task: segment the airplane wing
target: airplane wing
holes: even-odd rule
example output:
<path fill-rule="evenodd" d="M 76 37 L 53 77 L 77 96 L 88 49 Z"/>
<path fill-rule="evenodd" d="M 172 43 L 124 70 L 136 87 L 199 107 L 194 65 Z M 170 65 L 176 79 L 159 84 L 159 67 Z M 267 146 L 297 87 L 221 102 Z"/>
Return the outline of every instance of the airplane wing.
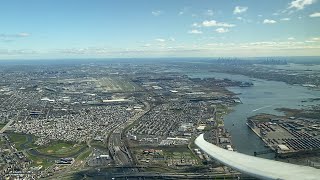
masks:
<path fill-rule="evenodd" d="M 208 142 L 203 139 L 203 133 L 196 138 L 195 143 L 197 146 L 211 157 L 225 165 L 230 167 L 244 174 L 261 179 L 270 180 L 316 180 L 320 180 L 320 170 L 312 167 L 298 165 L 276 161 L 274 160 L 265 159 L 244 154 L 227 150 L 219 147 Z"/>

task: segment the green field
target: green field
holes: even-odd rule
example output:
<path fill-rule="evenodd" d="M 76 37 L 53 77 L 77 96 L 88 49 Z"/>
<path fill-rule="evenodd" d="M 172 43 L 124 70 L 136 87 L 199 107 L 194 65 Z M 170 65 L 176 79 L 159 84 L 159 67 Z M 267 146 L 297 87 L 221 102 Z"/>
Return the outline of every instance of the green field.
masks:
<path fill-rule="evenodd" d="M 32 160 L 32 166 L 43 166 L 44 169 L 54 164 L 54 160 L 59 158 L 66 157 L 74 157 L 79 160 L 83 160 L 90 155 L 91 151 L 86 144 L 77 144 L 72 142 L 68 142 L 56 141 L 50 143 L 46 146 L 38 146 L 34 144 L 35 138 L 34 136 L 26 134 L 11 133 L 7 133 L 11 142 L 14 143 L 16 148 L 20 151 L 24 151 L 28 157 L 28 159 Z M 1 141 L 0 144 L 4 142 Z"/>
<path fill-rule="evenodd" d="M 77 144 L 66 142 L 52 142 L 47 146 L 45 147 L 41 147 L 37 148 L 37 151 L 41 153 L 41 154 L 54 156 L 59 157 L 69 157 L 77 154 L 78 150 L 79 151 L 87 145 L 81 144 Z"/>
<path fill-rule="evenodd" d="M 10 140 L 16 144 L 20 144 L 26 142 L 27 140 L 25 135 L 21 134 L 11 133 L 9 136 Z"/>
<path fill-rule="evenodd" d="M 15 144 L 15 146 L 17 149 L 18 150 L 22 150 L 27 148 L 31 148 L 34 144 L 32 143 L 34 138 L 33 136 L 24 134 L 13 133 L 9 133 L 8 136 L 11 142 Z M 31 140 L 29 143 L 28 138 L 32 139 Z"/>
<path fill-rule="evenodd" d="M 23 134 L 13 133 L 9 133 L 8 136 L 11 142 L 14 143 L 17 150 L 26 150 L 25 152 L 28 157 L 28 159 L 32 160 L 32 165 L 34 166 L 38 166 L 40 165 L 44 168 L 51 166 L 54 163 L 46 158 L 44 158 L 37 156 L 35 156 L 29 153 L 27 149 L 32 148 L 37 148 L 37 147 L 34 143 L 35 136 Z"/>
<path fill-rule="evenodd" d="M 43 166 L 43 170 L 44 169 L 54 164 L 53 160 L 49 160 L 49 159 L 38 156 L 31 155 L 31 154 L 27 152 L 26 154 L 27 154 L 29 159 L 32 160 L 32 165 L 35 166 L 41 166 L 39 165 Z"/>

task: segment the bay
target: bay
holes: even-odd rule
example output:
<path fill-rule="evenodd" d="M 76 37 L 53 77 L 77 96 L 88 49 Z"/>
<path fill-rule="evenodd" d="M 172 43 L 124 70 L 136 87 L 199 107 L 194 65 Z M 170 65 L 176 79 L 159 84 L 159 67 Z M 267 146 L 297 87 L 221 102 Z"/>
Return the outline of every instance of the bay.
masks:
<path fill-rule="evenodd" d="M 250 128 L 247 127 L 246 123 L 248 117 L 262 113 L 266 113 L 278 115 L 283 114 L 280 112 L 275 110 L 275 108 L 294 108 L 299 109 L 318 103 L 309 101 L 312 98 L 320 98 L 320 92 L 296 85 L 290 85 L 283 82 L 270 81 L 252 78 L 241 75 L 234 75 L 222 73 L 206 72 L 188 72 L 186 73 L 189 77 L 196 78 L 206 78 L 213 77 L 219 79 L 227 78 L 233 80 L 249 82 L 253 82 L 255 86 L 249 87 L 233 87 L 227 88 L 233 92 L 239 94 L 238 96 L 243 103 L 233 107 L 233 111 L 225 116 L 224 119 L 225 128 L 229 131 L 232 137 L 232 141 L 237 151 L 245 154 L 252 155 L 256 152 L 263 151 L 267 149 L 264 145 L 263 141 L 252 132 Z M 275 154 L 266 154 L 261 157 L 268 158 L 273 158 Z"/>

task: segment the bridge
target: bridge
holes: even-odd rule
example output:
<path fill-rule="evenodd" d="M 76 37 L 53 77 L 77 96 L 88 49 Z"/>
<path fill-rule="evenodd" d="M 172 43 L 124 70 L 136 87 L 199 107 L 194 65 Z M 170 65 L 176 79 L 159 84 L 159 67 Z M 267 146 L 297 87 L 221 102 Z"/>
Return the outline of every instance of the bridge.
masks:
<path fill-rule="evenodd" d="M 196 138 L 195 143 L 197 146 L 211 157 L 216 160 L 227 166 L 232 168 L 244 174 L 257 178 L 267 180 L 318 180 L 320 176 L 320 170 L 312 167 L 298 165 L 276 161 L 247 155 L 240 153 L 226 150 L 210 143 L 204 140 L 203 133 Z"/>

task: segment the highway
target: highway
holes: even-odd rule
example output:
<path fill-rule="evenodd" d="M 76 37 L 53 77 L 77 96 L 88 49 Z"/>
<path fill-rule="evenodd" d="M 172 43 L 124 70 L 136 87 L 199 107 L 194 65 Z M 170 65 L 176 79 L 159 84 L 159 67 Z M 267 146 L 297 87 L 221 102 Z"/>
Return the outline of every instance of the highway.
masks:
<path fill-rule="evenodd" d="M 132 158 L 125 144 L 124 139 L 122 139 L 122 134 L 125 128 L 133 123 L 141 117 L 150 110 L 150 107 L 148 103 L 144 103 L 146 108 L 142 111 L 136 114 L 130 119 L 127 122 L 120 125 L 113 130 L 108 139 L 108 146 L 110 154 L 114 161 L 115 165 L 120 166 L 125 166 L 132 165 Z"/>
<path fill-rule="evenodd" d="M 9 126 L 14 122 L 14 119 L 12 119 L 0 130 L 0 134 L 1 134 L 5 131 L 6 131 Z"/>
<path fill-rule="evenodd" d="M 131 159 L 129 153 L 128 153 L 125 145 L 124 144 L 123 139 L 121 139 L 121 132 L 122 128 L 114 131 L 110 136 L 108 147 L 112 157 L 116 165 L 124 166 L 131 165 Z"/>
<path fill-rule="evenodd" d="M 17 119 L 18 119 L 18 118 L 20 115 L 20 110 L 17 114 L 17 115 L 15 119 L 13 118 L 0 130 L 0 134 L 1 134 L 6 131 L 9 126 Z"/>

